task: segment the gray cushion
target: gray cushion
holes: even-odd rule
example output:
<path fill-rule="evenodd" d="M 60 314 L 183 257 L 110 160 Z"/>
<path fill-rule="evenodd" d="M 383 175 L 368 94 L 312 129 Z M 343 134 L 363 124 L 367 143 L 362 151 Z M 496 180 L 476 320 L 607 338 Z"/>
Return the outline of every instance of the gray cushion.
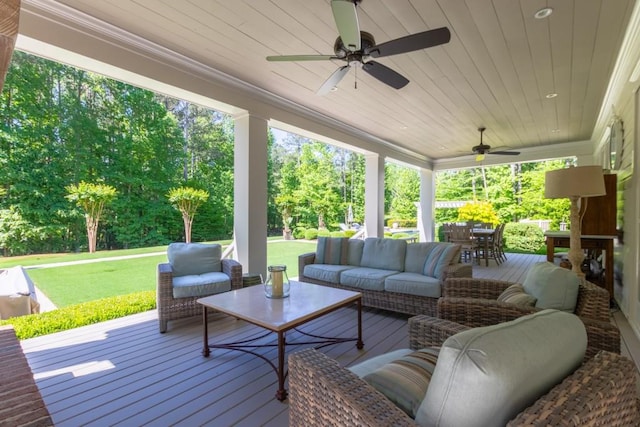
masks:
<path fill-rule="evenodd" d="M 430 385 L 416 416 L 416 422 L 422 426 L 461 426 L 470 427 L 503 426 L 579 367 L 585 354 L 587 338 L 584 326 L 577 316 L 556 310 L 545 310 L 508 322 L 481 328 L 474 328 L 457 334 L 446 340 L 441 349 Z"/>
<path fill-rule="evenodd" d="M 516 305 L 527 306 L 534 307 L 537 300 L 536 298 L 532 296 L 527 294 L 524 290 L 523 285 L 517 283 L 510 286 L 499 296 L 498 295 L 497 301 L 503 302 Z"/>
<path fill-rule="evenodd" d="M 358 239 L 349 239 L 348 246 L 347 264 L 354 266 L 360 266 L 361 259 L 362 257 L 364 244 L 364 240 Z"/>
<path fill-rule="evenodd" d="M 168 248 L 167 253 L 168 260 L 171 265 L 173 276 L 197 275 L 210 272 L 221 272 L 221 257 L 222 253 L 220 244 L 184 243 L 171 243 Z"/>
<path fill-rule="evenodd" d="M 362 267 L 399 271 L 403 271 L 404 267 L 406 250 L 407 245 L 406 240 L 377 238 L 367 238 L 364 243 L 363 253 L 360 265 Z"/>
<path fill-rule="evenodd" d="M 342 272 L 340 276 L 340 284 L 366 290 L 371 290 L 380 291 L 384 290 L 384 282 L 387 277 L 399 272 L 395 271 L 369 268 L 357 267 Z"/>
<path fill-rule="evenodd" d="M 318 237 L 316 254 L 314 262 L 318 264 L 343 265 L 347 264 L 348 238 L 330 237 Z"/>
<path fill-rule="evenodd" d="M 434 278 L 416 273 L 403 272 L 390 276 L 385 279 L 384 286 L 385 291 L 401 293 L 425 297 L 438 298 L 441 296 L 441 287 L 439 279 Z"/>
<path fill-rule="evenodd" d="M 422 243 L 415 243 L 407 245 L 404 269 L 405 272 L 422 274 L 424 270 L 424 265 L 428 255 L 438 243 L 436 242 L 424 242 Z"/>
<path fill-rule="evenodd" d="M 547 308 L 556 309 L 572 313 L 575 309 L 579 290 L 580 278 L 570 270 L 555 265 L 549 262 L 541 262 L 533 265 L 529 270 L 523 282 L 523 287 L 526 293 L 537 299 L 535 307 L 547 309 Z"/>
<path fill-rule="evenodd" d="M 441 278 L 444 272 L 447 267 L 459 258 L 460 250 L 461 249 L 460 245 L 446 242 L 439 242 L 431 250 L 425 262 L 423 274 L 437 278 Z"/>
<path fill-rule="evenodd" d="M 304 271 L 304 276 L 314 279 L 319 280 L 326 282 L 338 284 L 340 283 L 340 272 L 351 269 L 356 267 L 344 265 L 309 264 L 305 266 Z"/>
<path fill-rule="evenodd" d="M 197 275 L 181 276 L 173 278 L 173 298 L 197 297 L 201 297 L 215 294 L 231 290 L 231 282 L 229 276 L 220 272 L 213 272 Z"/>

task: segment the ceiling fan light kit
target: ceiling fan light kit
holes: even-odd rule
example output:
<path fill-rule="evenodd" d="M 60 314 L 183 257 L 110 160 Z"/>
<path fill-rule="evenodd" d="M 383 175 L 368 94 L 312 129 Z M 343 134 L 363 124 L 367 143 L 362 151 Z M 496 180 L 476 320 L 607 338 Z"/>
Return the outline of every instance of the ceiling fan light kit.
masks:
<path fill-rule="evenodd" d="M 486 129 L 485 127 L 479 127 L 478 130 L 480 133 L 480 144 L 472 147 L 472 153 L 476 155 L 476 161 L 480 161 L 484 160 L 486 154 L 503 155 L 519 155 L 521 152 L 513 151 L 491 151 L 491 146 L 483 143 L 483 134 Z"/>
<path fill-rule="evenodd" d="M 400 89 L 409 83 L 408 79 L 392 69 L 380 63 L 369 59 L 406 53 L 448 43 L 451 37 L 449 28 L 443 27 L 414 34 L 388 41 L 377 45 L 374 38 L 370 33 L 360 30 L 357 12 L 357 7 L 361 0 L 331 0 L 331 6 L 334 19 L 339 35 L 334 44 L 334 55 L 289 55 L 267 56 L 267 60 L 272 62 L 285 61 L 312 61 L 341 60 L 347 63 L 336 70 L 320 87 L 316 93 L 320 95 L 324 95 L 332 91 L 348 72 L 350 67 L 360 67 L 371 76 L 395 89 Z"/>

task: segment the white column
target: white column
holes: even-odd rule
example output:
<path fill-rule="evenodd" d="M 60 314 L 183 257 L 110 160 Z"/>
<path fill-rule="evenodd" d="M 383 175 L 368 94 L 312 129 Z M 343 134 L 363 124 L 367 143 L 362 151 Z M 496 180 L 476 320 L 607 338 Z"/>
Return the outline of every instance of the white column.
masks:
<path fill-rule="evenodd" d="M 434 208 L 435 204 L 435 175 L 432 170 L 422 169 L 419 170 L 420 176 L 420 198 L 417 211 L 418 217 L 418 226 L 421 242 L 431 242 L 435 240 Z"/>
<path fill-rule="evenodd" d="M 369 237 L 383 237 L 384 233 L 384 180 L 385 176 L 384 169 L 385 164 L 384 158 L 377 154 L 365 155 L 365 219 L 366 235 Z"/>
<path fill-rule="evenodd" d="M 267 148 L 268 127 L 266 119 L 246 113 L 234 117 L 234 231 L 237 259 L 243 265 L 243 273 L 262 274 L 266 281 L 267 249 L 267 164 L 268 155 Z"/>

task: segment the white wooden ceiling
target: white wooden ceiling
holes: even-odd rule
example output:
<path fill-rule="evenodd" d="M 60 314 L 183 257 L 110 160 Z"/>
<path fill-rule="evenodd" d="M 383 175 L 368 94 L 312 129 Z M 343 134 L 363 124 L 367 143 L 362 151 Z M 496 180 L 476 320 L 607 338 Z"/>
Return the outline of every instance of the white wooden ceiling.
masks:
<path fill-rule="evenodd" d="M 396 91 L 359 70 L 352 69 L 335 91 L 323 97 L 315 95 L 317 89 L 341 63 L 323 62 L 275 63 L 264 60 L 267 55 L 292 54 L 332 54 L 337 32 L 328 0 L 59 0 L 59 2 L 273 93 L 429 158 L 438 159 L 468 154 L 479 141 L 478 126 L 486 126 L 484 141 L 495 149 L 535 147 L 591 138 L 635 0 L 363 0 L 358 9 L 361 30 L 373 33 L 377 43 L 446 25 L 452 32 L 451 42 L 445 45 L 376 60 L 408 77 L 410 84 Z M 553 15 L 541 20 L 534 18 L 534 13 L 544 7 L 553 7 Z M 555 98 L 547 99 L 549 93 L 558 93 Z"/>

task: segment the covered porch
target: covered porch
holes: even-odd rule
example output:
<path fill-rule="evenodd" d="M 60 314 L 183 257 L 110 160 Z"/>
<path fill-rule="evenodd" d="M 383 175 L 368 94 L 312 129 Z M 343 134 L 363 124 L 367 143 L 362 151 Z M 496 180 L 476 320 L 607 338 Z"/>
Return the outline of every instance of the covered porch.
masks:
<path fill-rule="evenodd" d="M 274 399 L 278 381 L 270 366 L 256 357 L 242 353 L 216 349 L 208 360 L 202 357 L 202 328 L 199 316 L 172 322 L 166 334 L 158 334 L 156 311 L 145 313 L 42 337 L 23 341 L 22 345 L 42 395 L 56 426 L 95 425 L 202 425 L 279 426 L 288 425 L 288 402 Z M 408 347 L 407 316 L 367 308 L 363 314 L 364 350 L 358 351 L 353 343 L 344 343 L 323 348 L 323 352 L 338 360 L 341 365 L 350 365 L 391 350 Z M 474 266 L 474 277 L 494 278 L 520 282 L 530 265 L 545 260 L 545 256 L 508 254 L 508 260 L 500 266 Z M 353 336 L 356 318 L 354 309 L 344 308 L 307 324 L 304 329 L 309 332 L 339 336 Z M 219 314 L 210 317 L 210 338 L 222 341 L 235 341 L 260 334 L 261 329 L 230 317 Z M 623 354 L 631 355 L 640 367 L 640 344 L 621 312 L 613 312 L 612 321 L 617 322 L 623 337 Z M 276 349 L 270 348 L 262 354 L 274 358 Z"/>

